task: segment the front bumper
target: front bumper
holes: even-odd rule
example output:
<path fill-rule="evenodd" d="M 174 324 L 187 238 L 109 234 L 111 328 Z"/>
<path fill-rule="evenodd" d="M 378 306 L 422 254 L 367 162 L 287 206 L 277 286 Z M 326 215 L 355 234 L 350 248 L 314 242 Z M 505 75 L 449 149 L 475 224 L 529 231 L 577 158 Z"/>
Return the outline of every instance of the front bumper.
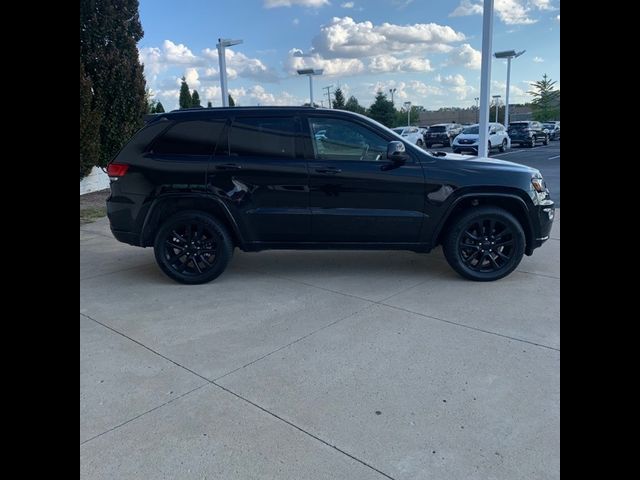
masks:
<path fill-rule="evenodd" d="M 550 200 L 546 200 L 544 203 L 536 206 L 535 215 L 539 228 L 532 245 L 528 246 L 526 253 L 527 255 L 531 255 L 534 249 L 539 247 L 550 238 L 551 230 L 555 216 L 555 206 L 554 202 Z"/>
<path fill-rule="evenodd" d="M 478 144 L 457 144 L 453 143 L 451 148 L 454 150 L 461 151 L 471 151 L 475 153 L 477 153 L 478 149 Z"/>

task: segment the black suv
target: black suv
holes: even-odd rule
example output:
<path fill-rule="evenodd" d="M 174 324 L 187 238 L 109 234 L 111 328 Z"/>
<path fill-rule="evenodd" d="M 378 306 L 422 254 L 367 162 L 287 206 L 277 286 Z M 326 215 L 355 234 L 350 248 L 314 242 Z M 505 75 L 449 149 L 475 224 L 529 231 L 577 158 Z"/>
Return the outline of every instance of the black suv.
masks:
<path fill-rule="evenodd" d="M 545 128 L 541 122 L 535 121 L 518 121 L 509 123 L 508 134 L 511 140 L 511 144 L 518 144 L 533 147 L 537 142 L 541 141 L 545 145 L 549 145 L 549 136 Z"/>
<path fill-rule="evenodd" d="M 170 277 L 182 283 L 196 284 L 212 280 L 224 271 L 236 246 L 245 252 L 269 249 L 401 249 L 427 253 L 441 243 L 448 263 L 463 277 L 484 282 L 504 277 L 516 268 L 525 253 L 529 255 L 549 237 L 555 206 L 538 170 L 501 160 L 426 152 L 382 125 L 362 115 L 340 110 L 301 107 L 235 107 L 176 111 L 159 114 L 141 129 L 107 167 L 112 188 L 106 205 L 113 235 L 122 242 L 142 247 L 153 246 L 159 267 Z"/>
<path fill-rule="evenodd" d="M 462 131 L 462 126 L 454 123 L 447 123 L 445 124 L 437 124 L 430 126 L 424 136 L 425 146 L 430 149 L 434 144 L 439 144 L 443 146 L 451 146 L 453 139 Z"/>

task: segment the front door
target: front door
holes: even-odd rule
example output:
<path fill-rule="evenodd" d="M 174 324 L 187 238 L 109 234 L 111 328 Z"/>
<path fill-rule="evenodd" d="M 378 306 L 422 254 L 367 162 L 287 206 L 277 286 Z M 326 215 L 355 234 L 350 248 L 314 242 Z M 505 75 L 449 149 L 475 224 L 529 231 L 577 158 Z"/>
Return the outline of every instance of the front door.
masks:
<path fill-rule="evenodd" d="M 311 235 L 314 242 L 357 243 L 413 243 L 418 241 L 424 214 L 424 177 L 421 164 L 412 158 L 402 165 L 386 159 L 387 146 L 390 140 L 399 140 L 381 129 L 377 130 L 362 121 L 318 115 L 307 117 L 309 152 L 309 201 L 311 212 Z"/>

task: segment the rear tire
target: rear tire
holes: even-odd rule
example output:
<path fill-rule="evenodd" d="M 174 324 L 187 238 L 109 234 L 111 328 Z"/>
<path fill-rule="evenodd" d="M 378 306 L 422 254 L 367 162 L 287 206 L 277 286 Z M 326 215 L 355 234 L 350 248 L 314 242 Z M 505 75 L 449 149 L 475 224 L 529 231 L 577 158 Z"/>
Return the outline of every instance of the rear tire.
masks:
<path fill-rule="evenodd" d="M 223 223 L 209 214 L 199 211 L 184 211 L 175 214 L 162 223 L 158 231 L 154 243 L 154 252 L 157 263 L 165 274 L 179 283 L 188 284 L 199 284 L 206 283 L 218 277 L 225 269 L 232 256 L 234 246 L 230 235 Z"/>
<path fill-rule="evenodd" d="M 504 139 L 499 149 L 500 152 L 505 152 L 506 150 L 507 143 L 506 139 Z"/>
<path fill-rule="evenodd" d="M 464 212 L 455 219 L 444 238 L 443 249 L 445 257 L 450 266 L 460 275 L 465 278 L 476 281 L 494 281 L 509 275 L 519 264 L 523 257 L 525 246 L 525 236 L 522 227 L 516 218 L 509 212 L 500 208 L 487 206 L 473 208 Z"/>
<path fill-rule="evenodd" d="M 543 145 L 549 145 L 549 138 L 546 134 L 543 142 Z"/>

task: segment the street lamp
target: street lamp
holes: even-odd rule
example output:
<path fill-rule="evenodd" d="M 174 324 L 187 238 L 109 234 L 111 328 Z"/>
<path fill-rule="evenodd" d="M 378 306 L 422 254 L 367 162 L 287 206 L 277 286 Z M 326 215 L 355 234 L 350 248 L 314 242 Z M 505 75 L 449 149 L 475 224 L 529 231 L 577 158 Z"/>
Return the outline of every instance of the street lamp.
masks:
<path fill-rule="evenodd" d="M 503 51 L 494 53 L 495 58 L 507 58 L 507 79 L 506 83 L 505 120 L 505 125 L 508 129 L 509 121 L 509 100 L 510 78 L 510 73 L 511 59 L 516 58 L 522 55 L 526 50 L 521 51 L 516 53 L 515 50 L 510 50 L 508 51 Z M 511 142 L 509 137 L 508 142 L 508 148 L 510 148 L 510 144 Z"/>
<path fill-rule="evenodd" d="M 314 108 L 313 93 L 313 84 L 312 77 L 316 75 L 323 75 L 323 69 L 305 68 L 307 69 L 297 69 L 297 73 L 300 75 L 305 75 L 309 77 L 310 99 L 310 106 Z"/>
<path fill-rule="evenodd" d="M 226 59 L 225 55 L 225 51 L 226 47 L 242 44 L 244 40 L 237 40 L 225 39 L 219 38 L 216 46 L 218 51 L 220 71 L 220 79 L 222 99 L 222 103 L 223 107 L 229 107 L 227 84 Z"/>
<path fill-rule="evenodd" d="M 488 156 L 488 144 L 489 100 L 490 90 L 491 68 L 490 58 L 492 47 L 493 23 L 494 0 L 483 0 L 483 18 L 481 62 L 480 101 L 479 136 L 478 157 L 484 157 Z"/>
<path fill-rule="evenodd" d="M 479 122 L 479 102 L 480 98 L 479 97 L 475 97 L 474 99 L 476 103 L 476 107 L 478 114 L 477 113 L 478 120 L 478 124 Z"/>
<path fill-rule="evenodd" d="M 404 107 L 407 109 L 407 113 L 408 117 L 407 126 L 410 126 L 410 120 L 411 106 L 411 102 L 409 101 L 407 101 L 403 103 Z"/>
<path fill-rule="evenodd" d="M 499 100 L 501 97 L 501 95 L 493 95 L 492 98 L 494 98 L 494 101 L 496 109 L 495 123 L 498 123 L 498 114 L 499 104 Z"/>
<path fill-rule="evenodd" d="M 391 99 L 393 106 L 394 104 L 394 98 L 393 100 L 394 93 L 398 90 L 395 88 L 390 88 L 389 91 L 391 95 Z"/>

